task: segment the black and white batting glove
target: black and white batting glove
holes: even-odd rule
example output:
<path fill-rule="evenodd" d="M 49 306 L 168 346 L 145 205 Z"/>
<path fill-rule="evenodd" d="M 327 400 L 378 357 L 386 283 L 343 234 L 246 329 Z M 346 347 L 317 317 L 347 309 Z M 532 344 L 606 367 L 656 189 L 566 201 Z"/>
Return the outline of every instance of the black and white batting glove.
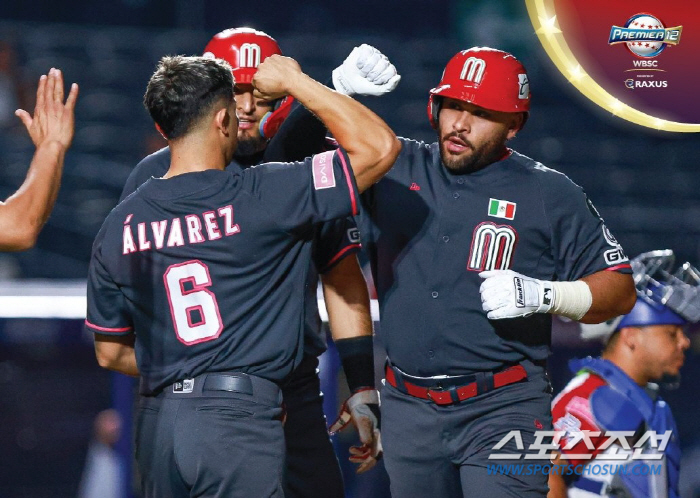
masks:
<path fill-rule="evenodd" d="M 480 287 L 482 306 L 489 319 L 500 319 L 524 317 L 537 313 L 546 313 L 550 311 L 554 302 L 554 287 L 551 282 L 527 277 L 511 270 L 492 270 L 479 273 L 480 277 L 484 279 Z"/>
<path fill-rule="evenodd" d="M 382 449 L 380 429 L 379 392 L 375 389 L 365 389 L 357 392 L 351 396 L 343 403 L 338 417 L 328 430 L 332 436 L 349 425 L 351 421 L 356 427 L 362 445 L 351 447 L 349 461 L 359 464 L 356 473 L 361 474 L 373 468 L 382 456 Z"/>
<path fill-rule="evenodd" d="M 379 96 L 394 90 L 398 84 L 401 78 L 395 67 L 383 53 L 368 44 L 364 44 L 354 48 L 342 64 L 332 71 L 332 77 L 333 85 L 338 92 L 351 96 L 356 94 L 365 95 Z"/>

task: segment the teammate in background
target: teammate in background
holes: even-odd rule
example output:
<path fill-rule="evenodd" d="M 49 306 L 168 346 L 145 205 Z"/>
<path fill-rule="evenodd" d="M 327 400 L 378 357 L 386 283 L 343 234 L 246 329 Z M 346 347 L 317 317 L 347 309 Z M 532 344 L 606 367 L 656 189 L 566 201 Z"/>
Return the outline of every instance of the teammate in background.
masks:
<path fill-rule="evenodd" d="M 582 337 L 589 339 L 602 339 L 606 344 L 601 357 L 570 361 L 571 369 L 576 375 L 554 401 L 552 409 L 555 430 L 561 433 L 560 448 L 565 458 L 559 458 L 554 462 L 561 466 L 549 476 L 550 498 L 610 496 L 626 496 L 637 498 L 656 496 L 678 497 L 680 446 L 676 425 L 669 406 L 660 398 L 658 386 L 650 382 L 678 376 L 690 342 L 683 329 L 690 318 L 698 319 L 695 311 L 700 307 L 700 298 L 697 293 L 699 282 L 692 286 L 683 281 L 683 273 L 695 270 L 687 263 L 677 276 L 672 276 L 673 252 L 666 250 L 642 254 L 632 261 L 638 297 L 633 310 L 628 314 L 599 325 L 582 326 Z M 655 442 L 668 431 L 672 431 L 661 459 L 632 459 L 635 445 L 648 431 L 655 431 Z M 628 443 L 631 449 L 624 449 L 617 444 L 602 448 L 609 438 L 606 431 L 629 431 L 635 435 Z M 696 297 L 678 307 L 669 305 L 669 295 L 681 296 L 688 290 Z M 595 449 L 586 448 L 586 442 L 574 439 L 587 431 L 599 431 L 600 437 L 588 436 Z M 608 472 L 586 472 L 585 465 L 608 466 Z M 659 454 L 648 443 L 643 445 L 645 454 Z M 610 456 L 611 452 L 626 455 L 625 460 Z M 652 472 L 651 467 L 663 466 L 662 472 Z M 627 472 L 613 471 L 626 466 Z M 580 457 L 587 454 L 596 460 Z M 642 465 L 647 465 L 646 471 L 640 470 Z"/>
<path fill-rule="evenodd" d="M 141 377 L 141 394 L 136 433 L 136 455 L 146 496 L 282 496 L 281 478 L 284 456 L 280 383 L 302 362 L 305 304 L 298 297 L 305 287 L 312 247 L 308 235 L 312 224 L 357 213 L 358 195 L 388 171 L 401 148 L 389 126 L 361 104 L 322 85 L 305 75 L 294 60 L 274 55 L 260 65 L 252 83 L 260 97 L 271 101 L 291 94 L 324 122 L 341 147 L 306 159 L 302 164 L 270 163 L 238 173 L 224 172 L 236 149 L 238 125 L 231 67 L 224 60 L 199 57 L 165 57 L 150 81 L 144 101 L 172 150 L 171 167 L 163 178 L 149 180 L 110 213 L 95 241 L 88 280 L 88 329 L 95 333 L 97 358 L 101 366 Z M 355 413 L 370 417 L 370 407 L 360 402 Z"/>
<path fill-rule="evenodd" d="M 372 351 L 372 329 L 367 286 L 355 255 L 360 248 L 359 234 L 352 218 L 328 221 L 314 226 L 310 236 L 314 243 L 305 293 L 307 310 L 304 361 L 282 386 L 287 416 L 284 427 L 287 455 L 285 470 L 285 497 L 290 498 L 329 498 L 345 496 L 340 468 L 327 432 L 317 371 L 319 355 L 325 351 L 326 345 L 317 303 L 317 287 L 320 273 L 333 337 L 343 359 L 358 356 L 364 358 L 363 372 L 373 372 Z M 251 166 L 264 162 L 298 161 L 328 149 L 325 125 L 290 97 L 273 101 L 257 98 L 253 94 L 252 80 L 260 63 L 273 54 L 282 54 L 277 42 L 266 33 L 248 28 L 237 28 L 223 31 L 212 38 L 205 48 L 204 55 L 223 59 L 231 64 L 236 84 L 237 115 L 239 119 L 238 146 L 227 171 L 240 172 Z M 345 61 L 333 71 L 332 81 L 338 92 L 346 94 L 380 95 L 394 90 L 400 78 L 395 68 L 382 53 L 367 44 L 354 49 Z M 170 151 L 167 147 L 143 159 L 130 175 L 122 193 L 123 200 L 150 178 L 163 176 L 170 166 Z M 353 455 L 352 460 L 359 462 L 358 473 L 373 468 L 378 455 L 368 454 L 365 446 L 358 456 Z M 370 378 L 361 385 L 374 385 Z M 367 434 L 363 434 L 361 440 L 368 440 Z"/>
<path fill-rule="evenodd" d="M 0 251 L 21 251 L 33 247 L 40 231 L 50 215 L 59 190 L 65 154 L 71 143 L 74 132 L 74 110 L 78 92 L 78 85 L 74 83 L 65 102 L 64 95 L 63 76 L 59 69 L 51 68 L 48 74 L 40 77 L 37 91 L 36 104 L 33 117 L 27 111 L 19 109 L 15 112 L 26 128 L 36 148 L 25 181 L 18 190 L 5 201 L 0 203 Z"/>
<path fill-rule="evenodd" d="M 505 144 L 523 128 L 531 105 L 527 71 L 512 54 L 489 48 L 474 48 L 457 53 L 448 63 L 439 84 L 429 93 L 428 116 L 439 137 L 432 145 L 401 138 L 403 148 L 394 168 L 364 194 L 360 228 L 369 255 L 382 318 L 378 334 L 389 355 L 381 408 L 384 457 L 393 497 L 467 497 L 544 496 L 547 492 L 547 475 L 489 475 L 492 449 L 511 431 L 519 429 L 527 449 L 537 430 L 551 428 L 550 389 L 544 366 L 549 353 L 552 313 L 587 322 L 599 322 L 630 311 L 635 301 L 629 261 L 580 187 L 564 175 L 508 148 Z M 497 452 L 522 454 L 513 439 Z"/>

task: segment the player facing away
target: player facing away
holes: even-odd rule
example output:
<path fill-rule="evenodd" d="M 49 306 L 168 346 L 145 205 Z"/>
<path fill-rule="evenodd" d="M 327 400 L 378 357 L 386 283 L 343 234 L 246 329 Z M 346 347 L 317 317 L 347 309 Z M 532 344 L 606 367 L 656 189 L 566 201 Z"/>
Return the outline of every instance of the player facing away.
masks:
<path fill-rule="evenodd" d="M 628 312 L 634 304 L 634 288 L 628 260 L 581 188 L 564 175 L 508 148 L 505 144 L 521 130 L 529 113 L 530 93 L 526 70 L 512 54 L 489 48 L 474 48 L 457 53 L 448 63 L 439 84 L 429 93 L 428 116 L 439 140 L 431 144 L 402 139 L 402 150 L 393 169 L 364 194 L 360 228 L 370 259 L 380 307 L 381 326 L 377 332 L 389 355 L 381 407 L 384 457 L 393 496 L 404 498 L 432 496 L 465 497 L 544 496 L 547 492 L 547 475 L 489 475 L 489 465 L 493 449 L 510 431 L 519 430 L 526 448 L 534 441 L 536 430 L 551 428 L 550 389 L 544 367 L 549 351 L 552 313 L 587 322 L 597 322 Z M 517 454 L 508 463 L 522 463 L 514 439 L 496 453 Z"/>
<path fill-rule="evenodd" d="M 74 130 L 74 109 L 78 94 L 78 85 L 74 83 L 64 104 L 64 90 L 63 75 L 59 69 L 51 68 L 48 74 L 40 76 L 36 98 L 36 104 L 33 116 L 24 110 L 18 109 L 15 113 L 22 121 L 36 149 L 25 180 L 20 188 L 2 203 L 0 200 L 0 251 L 21 251 L 33 247 L 40 231 L 50 215 L 59 190 L 65 154 L 72 141 Z"/>
<path fill-rule="evenodd" d="M 582 325 L 582 338 L 603 340 L 606 344 L 600 357 L 571 360 L 570 367 L 575 376 L 553 402 L 552 410 L 555 430 L 559 433 L 561 457 L 554 461 L 560 466 L 549 475 L 550 498 L 570 497 L 575 498 L 624 496 L 633 498 L 662 497 L 678 498 L 679 494 L 680 444 L 677 428 L 670 408 L 659 394 L 659 385 L 652 382 L 677 379 L 690 343 L 684 331 L 685 326 L 700 319 L 700 272 L 687 262 L 673 274 L 674 256 L 671 250 L 645 252 L 632 261 L 638 300 L 630 313 L 598 325 Z M 611 435 L 625 431 L 630 437 L 610 443 Z"/>
<path fill-rule="evenodd" d="M 318 356 L 326 350 L 325 334 L 318 311 L 317 291 L 320 274 L 332 334 L 341 355 L 351 393 L 364 392 L 359 398 L 374 390 L 372 329 L 367 286 L 355 255 L 361 246 L 354 219 L 350 217 L 316 224 L 311 231 L 313 242 L 306 289 L 306 328 L 304 342 L 304 359 L 282 386 L 286 412 L 285 431 L 286 455 L 284 487 L 286 498 L 331 498 L 344 496 L 342 474 L 327 431 L 317 370 Z M 239 120 L 238 147 L 226 171 L 240 172 L 259 163 L 299 161 L 328 149 L 324 124 L 290 96 L 272 101 L 253 96 L 252 81 L 260 62 L 281 51 L 276 41 L 266 33 L 249 28 L 226 29 L 213 37 L 204 49 L 204 56 L 224 59 L 231 65 L 235 80 L 236 110 Z M 343 63 L 333 71 L 332 84 L 339 92 L 348 95 L 360 94 L 378 96 L 393 90 L 400 79 L 395 68 L 381 52 L 367 44 L 355 48 Z M 122 200 L 152 177 L 161 178 L 170 167 L 170 148 L 166 147 L 142 160 L 130 175 L 122 192 Z M 363 434 L 363 445 L 350 459 L 359 463 L 358 472 L 369 470 L 375 465 L 380 448 L 375 446 L 369 454 L 364 444 L 368 438 Z"/>
<path fill-rule="evenodd" d="M 231 67 L 224 60 L 199 57 L 165 57 L 152 77 L 143 101 L 171 147 L 171 167 L 162 179 L 150 179 L 109 214 L 94 243 L 88 281 L 88 329 L 95 333 L 97 358 L 101 366 L 141 377 L 140 402 L 136 430 L 136 454 L 145 496 L 281 496 L 284 453 L 282 396 L 279 385 L 303 360 L 305 308 L 303 297 L 312 246 L 307 234 L 315 223 L 353 214 L 358 209 L 359 193 L 378 180 L 393 164 L 401 145 L 385 123 L 361 104 L 322 85 L 305 75 L 294 60 L 275 55 L 260 64 L 252 84 L 261 98 L 273 100 L 290 94 L 316 114 L 336 137 L 341 147 L 294 163 L 269 163 L 237 173 L 224 171 L 236 148 L 238 127 Z"/>

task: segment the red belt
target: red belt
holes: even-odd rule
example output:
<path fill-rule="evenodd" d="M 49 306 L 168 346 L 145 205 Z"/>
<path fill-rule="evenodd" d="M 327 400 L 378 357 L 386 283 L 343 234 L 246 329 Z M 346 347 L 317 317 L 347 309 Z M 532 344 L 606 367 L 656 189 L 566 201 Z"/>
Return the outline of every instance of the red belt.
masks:
<path fill-rule="evenodd" d="M 445 389 L 437 385 L 446 381 L 442 379 L 435 379 L 436 387 L 424 387 L 412 384 L 407 376 L 402 376 L 389 365 L 386 366 L 386 381 L 392 386 L 405 393 L 418 398 L 431 400 L 439 405 L 450 405 L 471 398 L 488 391 L 521 381 L 527 378 L 527 371 L 520 365 L 513 366 L 493 374 L 486 374 L 491 378 L 485 383 L 476 381 L 460 386 L 453 386 Z M 401 376 L 400 385 L 397 381 L 397 376 Z"/>

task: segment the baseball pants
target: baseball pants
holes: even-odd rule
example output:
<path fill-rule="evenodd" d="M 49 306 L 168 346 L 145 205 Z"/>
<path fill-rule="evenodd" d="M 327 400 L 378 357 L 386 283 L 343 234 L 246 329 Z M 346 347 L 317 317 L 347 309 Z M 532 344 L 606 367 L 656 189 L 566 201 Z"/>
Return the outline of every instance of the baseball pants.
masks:
<path fill-rule="evenodd" d="M 282 480 L 284 457 L 284 438 L 282 424 L 281 391 L 277 385 L 265 379 L 238 373 L 209 373 L 168 387 L 156 397 L 141 396 L 136 423 L 136 458 L 141 477 L 144 497 L 164 497 L 279 498 L 283 497 Z"/>
<path fill-rule="evenodd" d="M 491 453 L 523 454 L 535 440 L 535 430 L 552 430 L 550 407 L 551 398 L 549 382 L 543 369 L 529 364 L 527 380 L 501 387 L 451 405 L 441 406 L 433 402 L 408 395 L 386 383 L 382 390 L 382 433 L 385 466 L 389 476 L 392 496 L 399 498 L 462 498 L 545 497 L 548 491 L 547 476 L 544 472 L 499 472 L 494 469 L 521 464 L 548 464 L 549 460 L 525 460 L 521 459 L 489 460 Z M 513 438 L 499 450 L 492 449 L 512 430 L 520 430 L 523 444 L 520 449 Z"/>

